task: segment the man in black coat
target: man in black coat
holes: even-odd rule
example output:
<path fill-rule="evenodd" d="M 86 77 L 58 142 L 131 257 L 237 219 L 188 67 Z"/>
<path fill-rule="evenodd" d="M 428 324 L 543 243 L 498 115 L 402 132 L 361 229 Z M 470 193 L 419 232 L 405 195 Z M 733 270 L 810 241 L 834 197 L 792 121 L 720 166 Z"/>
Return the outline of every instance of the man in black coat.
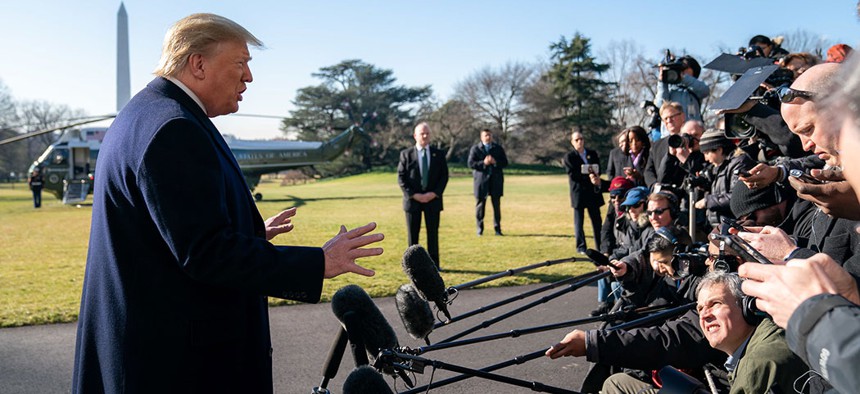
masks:
<path fill-rule="evenodd" d="M 494 212 L 494 226 L 495 234 L 501 236 L 502 234 L 500 222 L 501 221 L 500 200 L 503 195 L 504 179 L 503 168 L 508 165 L 508 160 L 503 147 L 493 141 L 493 135 L 491 130 L 485 129 L 480 132 L 481 142 L 473 146 L 470 150 L 468 158 L 468 166 L 473 169 L 474 187 L 474 194 L 477 201 L 476 206 L 477 236 L 481 236 L 484 228 L 483 223 L 486 199 L 490 196 Z"/>
<path fill-rule="evenodd" d="M 599 165 L 599 156 L 597 152 L 585 148 L 582 132 L 574 131 L 571 136 L 571 140 L 574 150 L 565 155 L 563 163 L 569 178 L 569 188 L 571 204 L 574 210 L 574 218 L 576 245 L 577 252 L 584 254 L 587 247 L 583 226 L 584 212 L 587 208 L 592 225 L 595 242 L 595 249 L 599 250 L 601 238 L 601 224 L 600 207 L 605 204 L 600 187 L 601 183 Z"/>
<path fill-rule="evenodd" d="M 268 240 L 292 229 L 291 218 L 296 210 L 287 210 L 263 222 L 237 162 L 210 118 L 235 112 L 251 77 L 248 45 L 263 46 L 259 40 L 233 21 L 213 14 L 195 14 L 178 21 L 167 34 L 156 79 L 135 96 L 117 116 L 102 143 L 97 165 L 89 246 L 78 325 L 72 393 L 156 393 L 217 392 L 272 393 L 272 345 L 269 332 L 267 296 L 317 303 L 324 280 L 349 271 L 370 276 L 374 272 L 356 265 L 354 258 L 382 254 L 382 248 L 357 249 L 382 239 L 382 234 L 364 235 L 376 227 L 373 223 L 347 232 L 345 228 L 322 247 L 275 246 Z"/>
<path fill-rule="evenodd" d="M 408 234 L 408 245 L 417 244 L 420 232 L 422 213 L 424 217 L 427 234 L 427 249 L 436 266 L 440 267 L 438 240 L 438 230 L 440 222 L 440 214 L 443 209 L 443 203 L 442 196 L 448 181 L 448 169 L 444 151 L 430 146 L 431 131 L 427 123 L 420 123 L 415 127 L 413 135 L 417 145 L 400 151 L 398 170 L 398 182 L 403 194 L 403 208 L 405 212 Z"/>

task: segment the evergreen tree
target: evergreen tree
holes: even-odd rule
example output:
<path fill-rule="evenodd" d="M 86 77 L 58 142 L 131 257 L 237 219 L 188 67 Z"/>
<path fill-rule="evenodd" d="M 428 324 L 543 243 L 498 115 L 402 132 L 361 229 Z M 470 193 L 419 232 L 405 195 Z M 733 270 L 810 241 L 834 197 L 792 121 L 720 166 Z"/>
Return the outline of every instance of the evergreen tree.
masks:
<path fill-rule="evenodd" d="M 398 86 L 391 70 L 382 69 L 357 59 L 343 61 L 335 65 L 321 68 L 314 76 L 322 80 L 320 85 L 300 88 L 293 103 L 296 107 L 282 123 L 281 129 L 287 133 L 296 132 L 301 140 L 326 140 L 354 124 L 361 124 L 365 119 L 364 129 L 371 137 L 371 142 L 352 149 L 352 154 L 343 156 L 330 165 L 321 166 L 316 169 L 326 175 L 360 171 L 372 165 L 396 163 L 398 150 L 410 142 L 411 132 L 419 104 L 431 95 L 431 86 L 415 87 Z"/>
<path fill-rule="evenodd" d="M 544 76 L 552 86 L 552 91 L 558 101 L 560 108 L 558 121 L 569 131 L 581 131 L 589 147 L 600 152 L 601 158 L 605 161 L 612 146 L 611 130 L 612 108 L 611 91 L 614 85 L 601 79 L 601 74 L 609 69 L 610 65 L 597 62 L 590 52 L 590 40 L 577 32 L 569 42 L 565 37 L 550 45 L 552 63 Z"/>

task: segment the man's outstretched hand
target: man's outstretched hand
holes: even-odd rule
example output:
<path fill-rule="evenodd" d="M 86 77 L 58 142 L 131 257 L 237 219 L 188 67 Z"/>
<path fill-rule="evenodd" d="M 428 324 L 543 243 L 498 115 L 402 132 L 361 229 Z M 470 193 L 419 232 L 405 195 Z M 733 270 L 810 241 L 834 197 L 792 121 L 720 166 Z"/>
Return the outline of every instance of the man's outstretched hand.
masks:
<path fill-rule="evenodd" d="M 365 235 L 376 229 L 376 223 L 372 222 L 366 225 L 347 231 L 346 227 L 342 225 L 338 234 L 322 246 L 325 257 L 325 263 L 324 278 L 329 279 L 350 272 L 365 276 L 375 276 L 375 271 L 357 265 L 355 260 L 362 257 L 377 256 L 383 253 L 383 248 L 362 248 L 368 245 L 384 240 L 384 235 L 380 233 Z"/>

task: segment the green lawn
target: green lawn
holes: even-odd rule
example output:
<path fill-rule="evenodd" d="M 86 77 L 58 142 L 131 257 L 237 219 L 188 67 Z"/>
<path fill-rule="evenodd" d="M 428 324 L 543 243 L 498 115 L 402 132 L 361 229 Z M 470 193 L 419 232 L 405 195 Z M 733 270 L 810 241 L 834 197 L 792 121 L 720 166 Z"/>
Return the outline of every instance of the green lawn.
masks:
<path fill-rule="evenodd" d="M 67 206 L 45 194 L 42 209 L 33 209 L 30 195 L 25 184 L 0 184 L 0 327 L 74 321 L 77 316 L 85 263 L 91 211 L 90 206 Z M 440 256 L 445 284 L 453 285 L 516 267 L 576 255 L 572 235 L 572 210 L 569 205 L 566 177 L 562 174 L 507 176 L 502 204 L 504 238 L 492 235 L 491 206 L 487 212 L 489 235 L 475 236 L 474 203 L 471 177 L 461 175 L 451 178 L 446 191 L 440 231 Z M 294 230 L 275 239 L 275 243 L 289 245 L 321 245 L 335 234 L 342 223 L 350 229 L 374 220 L 386 239 L 381 243 L 386 252 L 382 256 L 360 260 L 361 264 L 377 271 L 372 279 L 349 274 L 325 282 L 323 299 L 327 301 L 336 290 L 348 283 L 358 284 L 373 296 L 392 296 L 401 284 L 409 282 L 400 267 L 400 259 L 406 247 L 406 232 L 400 192 L 394 172 L 377 172 L 356 176 L 285 187 L 279 179 L 264 179 L 257 190 L 265 195 L 258 205 L 265 218 L 291 206 L 299 207 Z M 592 268 L 588 263 L 566 263 L 491 282 L 483 286 L 511 285 L 556 280 L 568 275 L 582 273 Z M 273 305 L 283 302 L 273 299 Z"/>

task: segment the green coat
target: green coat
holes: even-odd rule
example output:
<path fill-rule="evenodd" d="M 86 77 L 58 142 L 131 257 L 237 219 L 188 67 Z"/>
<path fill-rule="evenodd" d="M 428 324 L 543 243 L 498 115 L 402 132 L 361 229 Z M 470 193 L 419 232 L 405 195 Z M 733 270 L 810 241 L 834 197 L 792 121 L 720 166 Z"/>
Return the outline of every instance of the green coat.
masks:
<path fill-rule="evenodd" d="M 755 329 L 741 357 L 736 369 L 729 376 L 731 386 L 730 393 L 763 394 L 776 383 L 783 393 L 793 392 L 795 381 L 810 369 L 805 363 L 790 350 L 786 341 L 784 330 L 775 325 L 770 319 L 764 319 Z"/>

